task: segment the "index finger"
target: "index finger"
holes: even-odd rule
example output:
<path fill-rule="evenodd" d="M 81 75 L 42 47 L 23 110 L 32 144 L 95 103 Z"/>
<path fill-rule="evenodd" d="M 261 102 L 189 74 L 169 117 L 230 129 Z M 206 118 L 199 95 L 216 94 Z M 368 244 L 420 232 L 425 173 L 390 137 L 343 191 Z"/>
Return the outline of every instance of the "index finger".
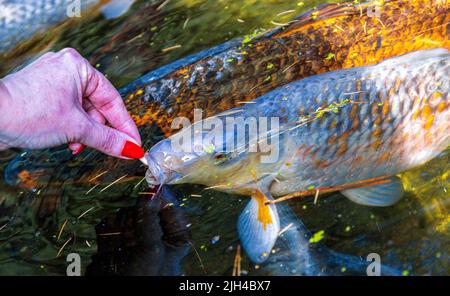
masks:
<path fill-rule="evenodd" d="M 103 74 L 96 70 L 88 62 L 88 75 L 86 83 L 84 96 L 88 98 L 97 110 L 105 117 L 112 127 L 127 134 L 137 141 L 140 146 L 142 144 L 140 136 L 136 125 L 128 113 L 122 98 L 119 93 Z"/>

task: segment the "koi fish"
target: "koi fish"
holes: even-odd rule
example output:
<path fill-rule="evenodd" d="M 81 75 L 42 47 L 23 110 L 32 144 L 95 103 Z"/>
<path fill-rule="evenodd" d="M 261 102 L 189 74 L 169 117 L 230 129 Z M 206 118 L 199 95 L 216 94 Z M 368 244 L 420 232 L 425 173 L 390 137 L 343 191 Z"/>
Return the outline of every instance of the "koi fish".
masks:
<path fill-rule="evenodd" d="M 250 201 L 239 217 L 238 228 L 241 241 L 250 258 L 255 262 L 263 262 L 270 253 L 280 230 L 280 221 L 274 198 L 308 190 L 323 190 L 339 187 L 344 196 L 357 203 L 370 206 L 390 206 L 403 196 L 403 187 L 396 174 L 417 166 L 433 158 L 450 145 L 450 116 L 449 101 L 450 73 L 450 51 L 441 48 L 431 50 L 419 51 L 386 60 L 376 65 L 329 72 L 310 77 L 285 85 L 258 98 L 254 102 L 197 122 L 152 147 L 146 157 L 149 164 L 147 175 L 148 183 L 165 184 L 198 183 L 222 191 L 252 196 Z M 262 151 L 257 144 L 275 142 L 276 156 L 272 161 L 265 161 L 269 151 Z M 229 129 L 229 122 L 239 122 L 239 118 L 246 128 L 259 132 L 241 134 L 234 125 Z M 279 126 L 263 127 L 264 118 L 279 118 Z M 340 187 L 345 184 L 357 184 L 366 181 L 378 180 L 367 187 L 356 186 Z M 216 136 L 225 129 L 223 136 Z"/>
<path fill-rule="evenodd" d="M 115 18 L 126 12 L 134 0 L 83 0 L 79 1 L 61 0 L 0 0 L 0 51 L 7 50 L 21 41 L 31 37 L 37 32 L 48 28 L 62 22 L 71 17 L 79 17 L 82 12 L 96 7 L 100 9 L 104 16 L 108 18 Z M 74 6 L 79 3 L 80 7 Z"/>

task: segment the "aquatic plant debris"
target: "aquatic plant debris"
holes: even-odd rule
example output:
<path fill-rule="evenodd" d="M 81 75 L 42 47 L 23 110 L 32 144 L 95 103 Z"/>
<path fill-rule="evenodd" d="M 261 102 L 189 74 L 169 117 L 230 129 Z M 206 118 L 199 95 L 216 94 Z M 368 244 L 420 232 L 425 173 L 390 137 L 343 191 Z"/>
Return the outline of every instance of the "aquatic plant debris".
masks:
<path fill-rule="evenodd" d="M 66 219 L 62 225 L 59 232 L 57 238 L 57 240 L 58 242 L 64 230 L 66 225 L 67 225 L 68 221 L 68 219 Z"/>
<path fill-rule="evenodd" d="M 114 181 L 101 190 L 99 191 L 102 192 L 106 191 L 106 190 L 122 180 L 123 179 L 127 177 L 128 176 L 126 173 L 125 175 Z"/>
<path fill-rule="evenodd" d="M 89 208 L 89 209 L 85 211 L 77 217 L 78 220 L 85 216 L 85 215 L 94 209 L 96 207 L 93 207 Z"/>
<path fill-rule="evenodd" d="M 241 274 L 241 248 L 240 244 L 238 244 L 236 250 L 236 254 L 234 260 L 232 276 L 240 276 Z"/>
<path fill-rule="evenodd" d="M 309 242 L 312 243 L 316 243 L 320 241 L 324 238 L 325 232 L 324 230 L 321 230 L 317 232 L 313 234 L 314 235 L 310 238 Z"/>
<path fill-rule="evenodd" d="M 64 249 L 67 245 L 72 239 L 73 237 L 71 236 L 62 246 L 59 250 L 56 256 L 56 258 L 58 258 Z"/>

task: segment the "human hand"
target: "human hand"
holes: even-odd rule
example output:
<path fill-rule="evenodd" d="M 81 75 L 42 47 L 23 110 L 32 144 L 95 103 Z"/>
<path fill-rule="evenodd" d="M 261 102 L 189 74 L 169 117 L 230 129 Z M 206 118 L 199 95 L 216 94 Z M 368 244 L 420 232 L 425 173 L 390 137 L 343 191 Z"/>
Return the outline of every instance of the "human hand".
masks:
<path fill-rule="evenodd" d="M 47 53 L 34 62 L 18 72 L 7 76 L 0 80 L 0 150 L 12 147 L 34 149 L 40 149 L 70 143 L 69 147 L 75 155 L 81 151 L 85 145 L 101 151 L 109 155 L 121 158 L 141 158 L 144 154 L 139 133 L 135 124 L 127 112 L 121 96 L 111 83 L 74 49 L 65 49 L 57 53 Z M 110 127 L 105 124 L 109 123 Z"/>

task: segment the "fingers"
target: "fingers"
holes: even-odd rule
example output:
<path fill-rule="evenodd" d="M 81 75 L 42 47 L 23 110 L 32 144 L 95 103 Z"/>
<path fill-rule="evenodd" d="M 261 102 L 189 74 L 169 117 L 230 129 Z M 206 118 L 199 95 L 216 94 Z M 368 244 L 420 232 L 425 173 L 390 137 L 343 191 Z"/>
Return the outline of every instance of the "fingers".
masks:
<path fill-rule="evenodd" d="M 81 91 L 83 108 L 87 114 L 88 121 L 90 126 L 83 135 L 74 137 L 81 140 L 77 143 L 73 143 L 68 146 L 76 154 L 82 151 L 83 147 L 81 143 L 113 156 L 125 158 L 140 158 L 144 151 L 139 146 L 142 142 L 137 128 L 127 111 L 120 95 L 113 85 L 108 81 L 106 77 L 90 65 L 88 61 L 81 56 L 76 50 L 68 48 L 63 50 L 58 53 L 77 67 L 81 79 Z M 104 124 L 108 122 L 111 128 Z"/>
<path fill-rule="evenodd" d="M 92 119 L 97 122 L 101 124 L 105 124 L 106 120 L 102 114 L 94 107 L 90 101 L 86 100 L 83 103 L 83 108 L 89 116 Z M 69 145 L 69 149 L 73 151 L 72 152 L 73 155 L 77 155 L 81 153 L 86 147 L 86 146 L 80 143 L 72 143 L 70 144 Z"/>
<path fill-rule="evenodd" d="M 86 83 L 84 96 L 89 98 L 89 99 L 98 111 L 103 115 L 113 128 L 127 134 L 135 140 L 140 146 L 141 140 L 137 127 L 127 111 L 122 98 L 118 92 L 110 82 L 106 78 L 106 77 L 87 63 L 87 71 L 88 78 Z"/>
<path fill-rule="evenodd" d="M 144 157 L 144 151 L 136 142 L 132 137 L 122 132 L 104 125 L 86 116 L 85 125 L 82 132 L 77 137 L 77 141 L 111 156 L 126 159 L 138 159 Z"/>

